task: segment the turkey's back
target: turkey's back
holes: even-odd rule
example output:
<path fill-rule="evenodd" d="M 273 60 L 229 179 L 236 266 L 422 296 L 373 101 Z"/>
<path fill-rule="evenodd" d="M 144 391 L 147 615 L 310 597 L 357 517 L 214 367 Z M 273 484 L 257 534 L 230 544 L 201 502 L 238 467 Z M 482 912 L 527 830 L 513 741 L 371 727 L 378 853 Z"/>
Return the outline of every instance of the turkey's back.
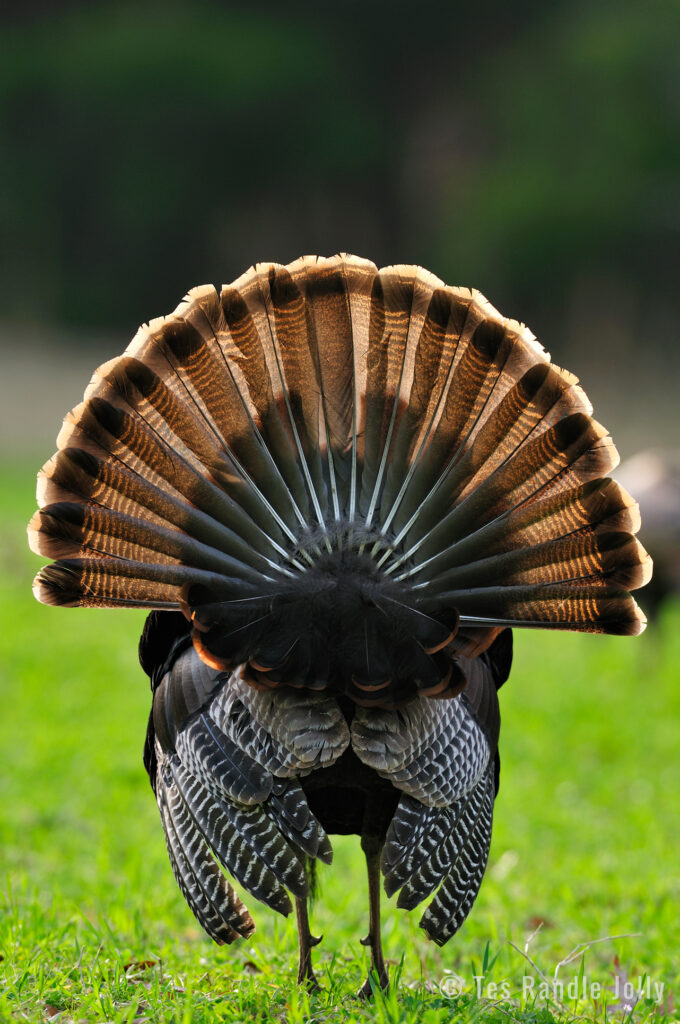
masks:
<path fill-rule="evenodd" d="M 174 873 L 190 906 L 205 929 L 219 941 L 230 941 L 253 930 L 252 920 L 221 872 L 215 859 L 252 895 L 284 914 L 292 908 L 286 890 L 301 898 L 307 893 L 305 860 L 330 860 L 329 834 L 356 834 L 383 847 L 382 866 L 388 893 L 400 890 L 399 905 L 411 908 L 439 889 L 421 923 L 435 941 L 444 942 L 463 921 L 478 891 L 488 854 L 493 800 L 497 786 L 499 717 L 496 689 L 506 678 L 511 660 L 510 632 L 506 630 L 490 649 L 471 665 L 467 694 L 444 702 L 418 698 L 395 710 L 360 708 L 348 698 L 281 688 L 273 692 L 258 692 L 235 675 L 207 667 L 192 648 L 187 620 L 173 613 L 152 613 L 140 644 L 140 660 L 152 679 L 153 700 L 144 758 L 158 801 Z"/>

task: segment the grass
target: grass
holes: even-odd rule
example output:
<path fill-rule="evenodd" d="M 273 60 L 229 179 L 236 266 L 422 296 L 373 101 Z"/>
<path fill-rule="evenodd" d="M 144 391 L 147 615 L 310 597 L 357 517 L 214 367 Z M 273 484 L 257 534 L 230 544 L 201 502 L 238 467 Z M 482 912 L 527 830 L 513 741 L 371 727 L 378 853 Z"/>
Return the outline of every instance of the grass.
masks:
<path fill-rule="evenodd" d="M 200 931 L 174 884 L 166 856 L 157 810 L 140 759 L 150 695 L 135 654 L 143 613 L 47 609 L 33 601 L 29 582 L 39 563 L 25 548 L 24 526 L 33 508 L 33 468 L 4 466 L 0 475 L 2 498 L 0 680 L 0 952 L 0 1020 L 54 1021 L 369 1021 L 392 1022 L 604 1020 L 615 994 L 605 989 L 598 1000 L 565 992 L 562 1002 L 537 998 L 540 971 L 551 978 L 559 962 L 581 943 L 604 938 L 559 970 L 558 978 L 613 987 L 615 977 L 665 985 L 662 1000 L 642 998 L 632 1013 L 623 1007 L 608 1011 L 621 1020 L 674 1020 L 673 993 L 678 993 L 680 813 L 677 800 L 680 637 L 680 607 L 669 607 L 640 640 L 526 633 L 516 637 L 515 666 L 502 696 L 502 772 L 489 867 L 476 905 L 461 932 L 440 951 L 417 928 L 419 912 L 407 914 L 384 901 L 384 943 L 397 984 L 367 1007 L 351 998 L 367 970 L 366 952 L 358 941 L 367 928 L 364 870 L 357 839 L 335 838 L 335 863 L 321 872 L 321 894 L 312 912 L 312 928 L 325 936 L 314 956 L 324 991 L 311 997 L 295 988 L 295 924 L 250 901 L 259 928 L 251 940 L 228 947 L 215 947 Z M 527 937 L 542 923 L 528 950 L 533 966 L 522 952 Z M 534 981 L 534 993 L 521 994 L 525 977 Z"/>

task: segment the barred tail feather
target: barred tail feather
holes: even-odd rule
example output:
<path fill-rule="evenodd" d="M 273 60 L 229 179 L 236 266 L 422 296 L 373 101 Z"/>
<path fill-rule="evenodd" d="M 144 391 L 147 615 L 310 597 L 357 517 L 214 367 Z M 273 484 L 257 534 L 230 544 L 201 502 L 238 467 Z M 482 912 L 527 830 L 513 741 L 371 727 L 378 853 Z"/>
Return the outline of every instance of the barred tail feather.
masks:
<path fill-rule="evenodd" d="M 558 368 L 525 326 L 502 317 L 478 291 L 449 287 L 420 267 L 377 268 L 365 259 L 342 255 L 327 259 L 304 257 L 289 265 L 259 264 L 220 292 L 208 286 L 193 289 L 171 315 L 143 326 L 122 356 L 98 368 L 80 406 L 65 419 L 55 456 L 43 467 L 29 536 L 32 549 L 56 562 L 39 572 L 34 592 L 45 603 L 180 608 L 193 620 L 196 649 L 213 665 L 250 664 L 246 680 L 254 686 L 340 687 L 359 703 L 390 708 L 412 693 L 449 694 L 458 685 L 439 639 L 459 631 L 455 650 L 466 650 L 466 631 L 507 625 L 622 633 L 639 633 L 646 623 L 629 592 L 649 581 L 651 561 L 634 537 L 640 522 L 634 501 L 607 477 L 619 456 L 574 376 Z M 338 663 L 347 665 L 343 681 L 331 678 Z"/>

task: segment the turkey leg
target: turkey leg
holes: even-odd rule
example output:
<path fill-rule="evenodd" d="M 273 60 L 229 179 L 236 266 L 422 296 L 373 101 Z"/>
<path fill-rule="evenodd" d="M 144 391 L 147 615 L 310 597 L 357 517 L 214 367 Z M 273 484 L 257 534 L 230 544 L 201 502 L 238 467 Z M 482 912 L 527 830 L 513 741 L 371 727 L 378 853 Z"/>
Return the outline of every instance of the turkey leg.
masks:
<path fill-rule="evenodd" d="M 322 936 L 313 936 L 310 931 L 308 914 L 307 899 L 295 897 L 299 950 L 298 985 L 303 983 L 313 990 L 319 990 L 320 986 L 313 971 L 311 959 L 311 949 L 321 941 Z"/>
<path fill-rule="evenodd" d="M 375 970 L 381 989 L 385 990 L 388 986 L 388 972 L 384 960 L 381 941 L 380 918 L 380 859 L 382 844 L 376 836 L 362 836 L 361 845 L 366 858 L 369 894 L 369 931 L 367 936 L 361 940 L 362 945 L 371 947 L 371 971 Z M 370 974 L 357 994 L 362 999 L 371 999 L 373 994 L 371 986 Z"/>

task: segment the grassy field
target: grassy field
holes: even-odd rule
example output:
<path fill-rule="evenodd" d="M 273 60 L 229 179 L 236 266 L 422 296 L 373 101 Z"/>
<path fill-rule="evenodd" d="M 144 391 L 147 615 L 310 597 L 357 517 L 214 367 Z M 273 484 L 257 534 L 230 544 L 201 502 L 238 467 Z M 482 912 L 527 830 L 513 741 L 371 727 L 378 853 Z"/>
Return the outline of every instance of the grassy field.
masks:
<path fill-rule="evenodd" d="M 33 469 L 2 470 L 0 696 L 0 1021 L 368 1021 L 393 1022 L 606 1020 L 677 1020 L 672 993 L 678 993 L 680 812 L 678 802 L 680 608 L 669 607 L 640 640 L 516 634 L 515 667 L 502 696 L 501 781 L 489 867 L 478 901 L 462 931 L 442 950 L 427 942 L 417 926 L 419 911 L 407 914 L 384 901 L 384 942 L 397 985 L 367 1007 L 351 998 L 366 971 L 366 953 L 358 941 L 367 928 L 363 859 L 356 839 L 334 840 L 335 863 L 321 872 L 321 892 L 312 912 L 312 929 L 325 935 L 315 954 L 323 993 L 309 997 L 295 987 L 295 924 L 250 901 L 259 928 L 251 940 L 218 948 L 203 935 L 181 898 L 170 872 L 155 803 L 140 761 L 150 694 L 135 654 L 142 613 L 53 610 L 35 603 L 29 582 L 39 563 L 25 548 L 25 522 L 33 510 Z M 644 987 L 634 1011 L 610 990 L 625 981 Z M 553 980 L 556 971 L 566 990 L 546 1002 L 540 995 L 541 974 Z M 570 963 L 557 967 L 575 948 L 595 941 Z"/>

